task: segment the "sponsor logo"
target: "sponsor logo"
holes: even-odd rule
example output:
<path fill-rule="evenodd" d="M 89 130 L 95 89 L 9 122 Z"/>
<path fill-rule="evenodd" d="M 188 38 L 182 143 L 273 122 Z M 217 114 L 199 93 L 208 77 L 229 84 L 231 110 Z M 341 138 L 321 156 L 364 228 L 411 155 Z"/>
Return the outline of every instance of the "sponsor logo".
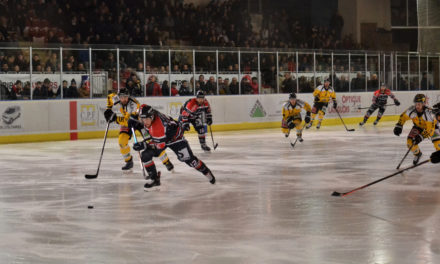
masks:
<path fill-rule="evenodd" d="M 21 121 L 20 116 L 21 118 L 21 110 L 20 106 L 16 105 L 12 106 L 10 106 L 6 108 L 2 114 L 2 125 L 0 125 L 0 129 L 21 129 L 22 127 L 20 120 Z"/>
<path fill-rule="evenodd" d="M 183 104 L 180 102 L 170 102 L 168 106 L 168 115 L 174 118 L 178 118 L 180 114 L 180 110 Z"/>
<path fill-rule="evenodd" d="M 267 114 L 264 108 L 259 100 L 256 100 L 256 101 L 250 113 L 250 117 L 254 118 L 265 117 Z"/>
<path fill-rule="evenodd" d="M 83 104 L 81 105 L 80 106 L 80 116 L 81 126 L 96 126 L 97 124 L 98 116 L 97 118 L 98 113 L 96 105 L 90 104 Z"/>

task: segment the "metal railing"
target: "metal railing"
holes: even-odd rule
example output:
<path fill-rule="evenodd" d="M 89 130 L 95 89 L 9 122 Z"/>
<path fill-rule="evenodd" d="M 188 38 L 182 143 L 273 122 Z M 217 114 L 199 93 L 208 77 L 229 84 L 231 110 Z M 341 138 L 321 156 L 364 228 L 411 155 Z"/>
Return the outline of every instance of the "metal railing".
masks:
<path fill-rule="evenodd" d="M 299 50 L 184 48 L 161 48 L 137 46 L 112 47 L 104 46 L 32 47 L 0 47 L 0 100 L 61 98 L 101 98 L 124 87 L 136 90 L 136 96 L 151 96 L 153 90 L 155 95 L 169 96 L 180 95 L 192 95 L 199 89 L 205 90 L 208 94 L 260 94 L 302 92 L 311 92 L 327 78 L 331 79 L 332 85 L 337 92 L 366 92 L 378 89 L 381 82 L 385 82 L 392 90 L 427 90 L 440 89 L 440 54 L 430 54 L 391 52 Z M 151 84 L 154 75 L 158 84 Z"/>

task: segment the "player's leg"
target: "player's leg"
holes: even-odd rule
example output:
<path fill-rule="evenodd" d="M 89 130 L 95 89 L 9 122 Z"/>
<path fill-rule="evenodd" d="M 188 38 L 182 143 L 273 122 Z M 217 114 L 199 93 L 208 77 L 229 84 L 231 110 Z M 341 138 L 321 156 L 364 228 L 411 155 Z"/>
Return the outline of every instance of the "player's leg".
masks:
<path fill-rule="evenodd" d="M 152 157 L 156 157 L 160 155 L 161 151 L 149 149 L 145 149 L 141 154 L 141 159 L 144 167 L 148 174 L 148 176 L 151 180 L 151 182 L 147 182 L 144 186 L 145 189 L 160 185 L 160 172 L 157 172 L 155 164 Z"/>
<path fill-rule="evenodd" d="M 301 143 L 303 141 L 302 136 L 303 125 L 302 124 L 302 119 L 300 118 L 296 118 L 298 119 L 294 119 L 293 122 L 295 124 L 296 134 L 298 138 L 298 139 Z"/>
<path fill-rule="evenodd" d="M 329 103 L 322 103 L 319 108 L 318 115 L 318 123 L 316 127 L 318 129 L 320 129 L 321 124 L 324 117 L 325 116 L 328 104 Z"/>
<path fill-rule="evenodd" d="M 318 112 L 318 103 L 314 103 L 314 104 L 311 111 L 311 121 L 306 125 L 306 129 L 310 129 L 308 128 L 312 127 L 313 123 Z"/>
<path fill-rule="evenodd" d="M 204 175 L 207 177 L 210 182 L 210 183 L 214 184 L 216 180 L 214 176 L 208 167 L 200 160 L 195 156 L 194 155 L 186 139 L 183 139 L 179 141 L 174 143 L 169 146 L 176 154 L 179 160 L 179 161 L 184 162 L 189 166 L 194 168 L 199 171 Z"/>
<path fill-rule="evenodd" d="M 420 138 L 420 134 L 421 132 L 419 128 L 415 127 L 413 127 L 409 133 L 407 139 L 407 147 L 410 148 L 411 148 L 411 152 L 414 154 L 414 158 L 413 163 L 415 165 L 418 163 L 422 155 L 422 153 L 418 145 L 421 142 Z"/>
<path fill-rule="evenodd" d="M 120 152 L 124 158 L 125 164 L 122 168 L 122 170 L 129 170 L 129 169 L 133 168 L 133 159 L 130 153 L 130 148 L 128 143 L 131 136 L 129 131 L 125 131 L 121 126 L 121 128 L 118 140 L 119 145 L 120 149 Z"/>
<path fill-rule="evenodd" d="M 206 141 L 206 135 L 207 131 L 206 127 L 203 123 L 201 119 L 196 119 L 194 123 L 193 124 L 195 130 L 197 131 L 199 140 L 201 147 L 204 151 L 210 151 L 210 148 L 207 146 Z"/>
<path fill-rule="evenodd" d="M 168 171 L 172 171 L 174 168 L 174 167 L 170 160 L 169 159 L 165 150 L 164 150 L 159 154 L 159 158 L 162 162 L 164 166 L 165 165 Z"/>
<path fill-rule="evenodd" d="M 379 107 L 379 109 L 377 117 L 373 124 L 373 125 L 377 125 L 380 120 L 382 117 L 385 111 L 385 107 L 384 106 L 380 106 L 382 107 Z"/>
<path fill-rule="evenodd" d="M 378 108 L 376 104 L 372 104 L 368 110 L 367 111 L 362 122 L 359 123 L 360 126 L 364 125 L 367 121 L 373 112 Z"/>
<path fill-rule="evenodd" d="M 440 132 L 439 127 L 436 127 L 436 128 L 432 137 L 431 138 L 433 144 L 436 150 L 440 150 Z"/>

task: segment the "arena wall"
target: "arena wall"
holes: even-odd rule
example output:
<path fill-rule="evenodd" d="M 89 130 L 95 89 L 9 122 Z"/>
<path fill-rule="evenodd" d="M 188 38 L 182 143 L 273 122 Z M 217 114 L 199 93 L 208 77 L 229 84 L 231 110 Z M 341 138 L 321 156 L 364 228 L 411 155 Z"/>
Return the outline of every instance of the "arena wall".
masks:
<path fill-rule="evenodd" d="M 106 99 L 80 99 L 76 100 L 45 100 L 23 101 L 0 101 L 0 112 L 2 116 L 0 123 L 0 143 L 8 143 L 65 140 L 72 140 L 102 137 L 106 126 L 106 122 L 103 115 L 106 105 Z M 281 113 L 281 108 L 288 98 L 288 94 L 265 94 L 267 95 L 208 96 L 207 98 L 211 105 L 213 113 L 213 130 L 218 131 L 266 128 L 275 128 L 280 127 Z M 347 124 L 356 124 L 360 121 L 366 110 L 359 110 L 358 106 L 366 107 L 371 104 L 372 92 L 364 93 L 337 93 L 338 109 Z M 183 103 L 191 97 L 145 97 L 139 99 L 141 103 L 149 104 L 158 110 L 176 118 Z M 413 97 L 418 91 L 412 92 L 395 92 L 401 103 L 400 107 L 392 106 L 386 109 L 384 120 L 397 120 L 399 114 L 412 104 Z M 340 125 L 341 123 L 334 109 L 330 106 L 323 125 Z M 440 101 L 440 91 L 424 91 L 428 98 L 428 104 L 431 105 Z M 313 99 L 312 94 L 298 94 L 298 98 L 311 103 Z M 112 123 L 109 135 L 115 137 L 118 133 L 118 126 Z M 371 123 L 375 118 L 370 118 Z"/>

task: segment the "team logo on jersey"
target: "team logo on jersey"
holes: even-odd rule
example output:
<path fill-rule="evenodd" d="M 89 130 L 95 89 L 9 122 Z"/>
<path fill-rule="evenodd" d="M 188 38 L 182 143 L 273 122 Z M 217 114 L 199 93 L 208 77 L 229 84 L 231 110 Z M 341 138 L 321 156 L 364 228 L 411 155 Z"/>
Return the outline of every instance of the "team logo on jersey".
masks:
<path fill-rule="evenodd" d="M 261 117 L 265 117 L 267 114 L 263 106 L 259 100 L 257 98 L 257 100 L 254 105 L 250 113 L 250 117 L 255 118 Z"/>

